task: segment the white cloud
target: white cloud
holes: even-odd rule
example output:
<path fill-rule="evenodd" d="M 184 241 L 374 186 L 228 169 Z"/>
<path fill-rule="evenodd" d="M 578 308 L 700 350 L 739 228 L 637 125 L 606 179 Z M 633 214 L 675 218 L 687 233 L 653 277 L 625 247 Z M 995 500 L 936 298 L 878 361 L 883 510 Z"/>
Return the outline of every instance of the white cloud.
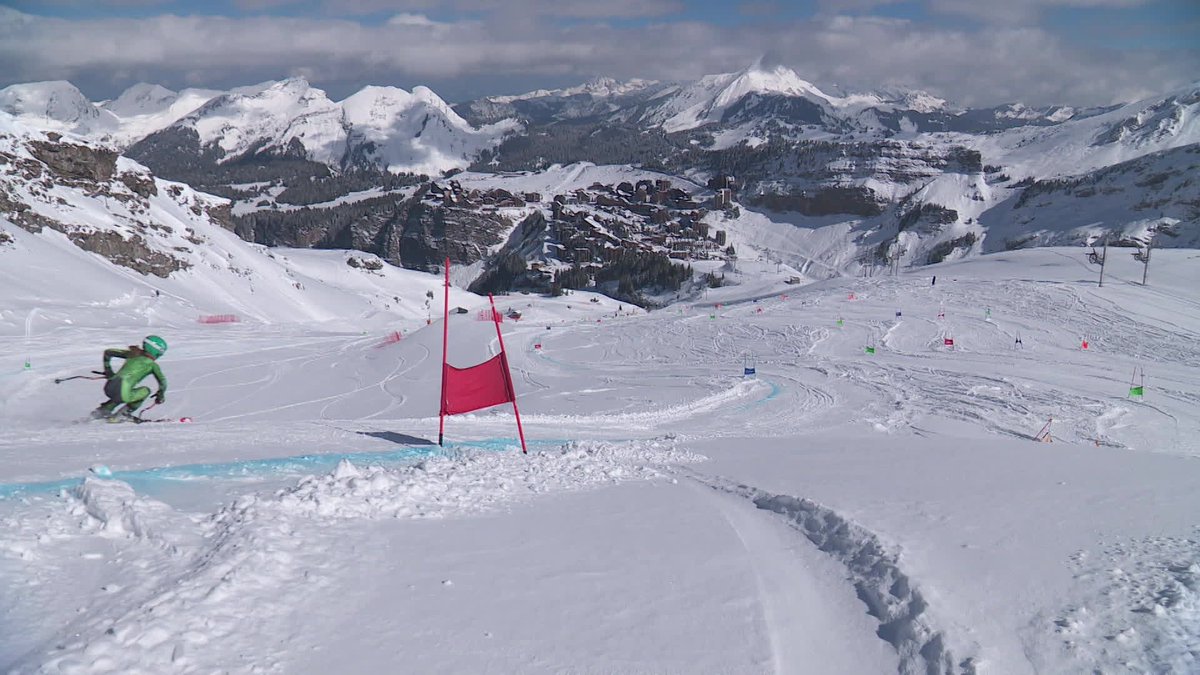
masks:
<path fill-rule="evenodd" d="M 53 6 L 64 7 L 94 7 L 98 6 L 121 7 L 149 7 L 168 4 L 174 0 L 38 0 L 35 2 L 16 2 L 17 5 L 28 4 L 37 7 Z"/>
<path fill-rule="evenodd" d="M 685 7 L 681 0 L 328 0 L 327 6 L 331 13 L 344 14 L 360 14 L 380 12 L 393 12 L 402 13 L 438 10 L 490 15 L 494 17 L 537 21 L 546 17 L 593 19 L 659 17 L 682 12 Z"/>
<path fill-rule="evenodd" d="M 268 9 L 274 9 L 285 6 L 295 4 L 302 0 L 234 0 L 234 4 L 240 9 L 254 11 Z"/>
<path fill-rule="evenodd" d="M 944 13 L 965 16 L 992 23 L 1014 24 L 1018 23 L 1029 24 L 1035 23 L 1045 11 L 1060 8 L 1080 8 L 1087 9 L 1110 8 L 1129 8 L 1147 4 L 1150 0 L 1003 0 L 999 1 L 961 0 L 929 0 L 929 5 L 932 10 Z"/>
<path fill-rule="evenodd" d="M 818 4 L 825 13 L 837 14 L 844 12 L 864 11 L 887 5 L 896 4 L 905 0 L 818 0 Z"/>
<path fill-rule="evenodd" d="M 160 16 L 144 19 L 67 20 L 0 11 L 0 84 L 57 78 L 94 84 L 88 93 L 108 97 L 138 79 L 172 86 L 230 86 L 302 71 L 317 85 L 340 90 L 365 84 L 476 83 L 505 82 L 506 90 L 576 83 L 600 74 L 621 78 L 685 79 L 744 68 L 765 52 L 816 83 L 856 86 L 895 85 L 922 88 L 956 102 L 978 105 L 1003 102 L 1097 104 L 1126 100 L 1190 82 L 1200 70 L 1198 51 L 1089 51 L 1038 28 L 947 29 L 895 19 L 835 16 L 805 21 L 720 26 L 694 21 L 663 21 L 633 28 L 595 23 L 567 27 L 533 20 L 509 21 L 499 30 L 493 21 L 444 22 L 431 29 L 416 12 L 375 26 L 345 20 L 263 16 L 240 19 L 205 16 Z M 493 89 L 475 90 L 472 94 L 503 93 Z"/>
<path fill-rule="evenodd" d="M 387 23 L 392 26 L 420 26 L 427 27 L 439 25 L 423 14 L 407 13 L 400 13 L 390 18 Z"/>

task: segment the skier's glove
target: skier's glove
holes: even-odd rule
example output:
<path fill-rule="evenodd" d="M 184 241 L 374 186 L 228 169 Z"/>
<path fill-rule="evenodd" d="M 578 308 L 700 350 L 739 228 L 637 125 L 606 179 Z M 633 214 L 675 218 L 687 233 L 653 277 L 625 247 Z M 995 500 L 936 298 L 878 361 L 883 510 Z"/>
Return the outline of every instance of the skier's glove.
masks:
<path fill-rule="evenodd" d="M 164 403 L 166 399 L 164 392 L 160 391 L 155 395 L 155 403 L 160 404 Z"/>
<path fill-rule="evenodd" d="M 109 368 L 105 368 L 104 372 L 103 370 L 103 375 L 106 379 L 110 379 L 114 376 L 114 372 Z"/>

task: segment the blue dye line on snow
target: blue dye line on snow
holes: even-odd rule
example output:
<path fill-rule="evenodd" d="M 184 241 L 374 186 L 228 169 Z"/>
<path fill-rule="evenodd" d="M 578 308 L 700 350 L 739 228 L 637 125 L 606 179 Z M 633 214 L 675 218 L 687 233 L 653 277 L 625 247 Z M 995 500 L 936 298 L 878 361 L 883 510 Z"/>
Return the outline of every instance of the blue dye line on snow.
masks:
<path fill-rule="evenodd" d="M 405 446 L 389 451 L 378 452 L 366 451 L 307 455 L 226 462 L 190 464 L 123 471 L 114 471 L 103 477 L 133 483 L 214 479 L 237 479 L 287 476 L 330 472 L 344 459 L 361 465 L 384 464 L 406 464 L 425 457 L 443 456 L 464 450 L 487 451 L 505 451 L 520 447 L 519 439 L 484 439 L 486 440 L 452 442 L 443 447 L 435 445 Z M 73 478 L 52 481 L 0 484 L 0 500 L 34 494 L 51 494 L 78 486 L 83 478 Z M 565 445 L 568 440 L 529 440 L 526 445 L 537 447 Z"/>
<path fill-rule="evenodd" d="M 747 403 L 737 408 L 739 410 L 746 410 L 768 402 L 778 397 L 782 390 L 781 386 L 770 380 L 760 379 L 759 381 L 766 383 L 771 387 L 771 391 L 766 396 L 761 399 Z"/>

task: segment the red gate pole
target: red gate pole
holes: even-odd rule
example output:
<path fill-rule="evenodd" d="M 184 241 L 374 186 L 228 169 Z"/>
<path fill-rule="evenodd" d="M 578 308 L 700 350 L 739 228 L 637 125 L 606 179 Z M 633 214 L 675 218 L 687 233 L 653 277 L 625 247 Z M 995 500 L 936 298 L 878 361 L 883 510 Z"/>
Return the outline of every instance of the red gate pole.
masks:
<path fill-rule="evenodd" d="M 450 267 L 450 260 L 448 256 L 445 260 L 445 275 L 443 343 L 443 357 L 440 400 L 439 409 L 439 427 L 438 442 L 439 446 L 443 446 L 445 413 L 446 409 L 446 387 L 447 381 L 446 372 L 448 353 L 448 314 L 450 279 L 449 271 Z"/>
<path fill-rule="evenodd" d="M 500 327 L 499 316 L 495 308 L 493 295 L 489 293 L 489 300 L 500 347 L 501 359 L 505 372 L 507 392 L 512 402 L 517 426 L 522 447 L 523 454 L 527 454 L 526 443 L 517 405 L 515 391 L 512 384 L 511 371 L 509 367 Z"/>

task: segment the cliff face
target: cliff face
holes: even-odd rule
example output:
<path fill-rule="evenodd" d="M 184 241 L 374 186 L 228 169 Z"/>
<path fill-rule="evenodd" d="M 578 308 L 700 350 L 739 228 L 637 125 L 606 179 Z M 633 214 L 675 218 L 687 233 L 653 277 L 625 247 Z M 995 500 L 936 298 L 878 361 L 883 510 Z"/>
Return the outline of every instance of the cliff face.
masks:
<path fill-rule="evenodd" d="M 61 233 L 79 248 L 104 257 L 111 262 L 145 275 L 165 277 L 192 264 L 181 254 L 203 241 L 188 227 L 182 233 L 163 223 L 159 213 L 165 211 L 208 222 L 228 223 L 228 204 L 200 195 L 182 185 L 161 183 L 146 169 L 106 148 L 66 139 L 59 134 L 35 132 L 11 123 L 0 126 L 0 216 L 32 234 L 49 230 Z"/>
<path fill-rule="evenodd" d="M 456 264 L 469 265 L 484 258 L 490 248 L 500 244 L 513 223 L 500 213 L 475 209 L 450 207 L 430 203 L 425 199 L 429 185 L 423 185 L 410 196 L 401 195 L 376 198 L 333 207 L 258 211 L 235 218 L 235 231 L 245 239 L 271 246 L 282 246 L 355 249 L 375 254 L 395 265 L 418 270 L 436 269 L 447 256 Z"/>

